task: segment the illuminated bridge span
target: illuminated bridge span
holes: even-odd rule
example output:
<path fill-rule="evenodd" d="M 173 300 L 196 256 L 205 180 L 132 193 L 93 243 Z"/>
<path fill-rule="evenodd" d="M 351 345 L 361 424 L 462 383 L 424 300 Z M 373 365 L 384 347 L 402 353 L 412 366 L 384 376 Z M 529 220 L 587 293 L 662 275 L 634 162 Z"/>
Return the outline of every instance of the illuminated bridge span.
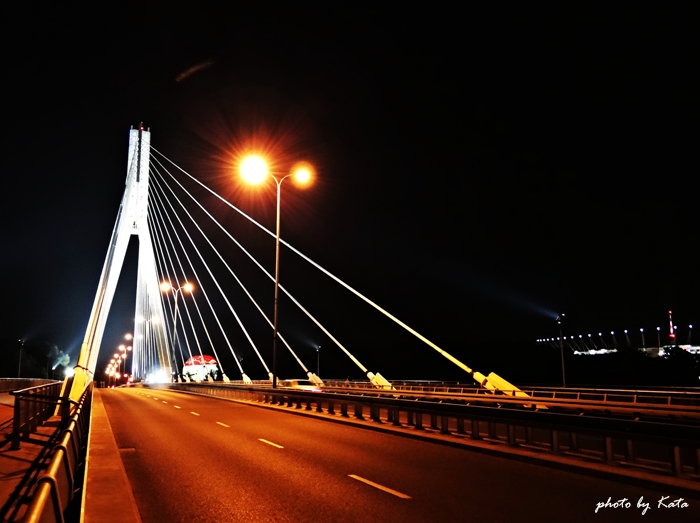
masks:
<path fill-rule="evenodd" d="M 376 388 L 391 388 L 390 383 L 378 372 L 372 372 L 315 315 L 283 286 L 278 284 L 278 257 L 275 275 L 266 269 L 256 258 L 215 215 L 233 211 L 265 234 L 275 238 L 291 252 L 468 373 L 481 386 L 490 390 L 499 389 L 513 395 L 521 395 L 514 386 L 492 373 L 487 377 L 458 360 L 269 230 L 184 170 L 151 145 L 151 132 L 142 128 L 130 130 L 126 184 L 82 348 L 71 393 L 76 399 L 94 376 L 105 325 L 131 236 L 138 236 L 139 246 L 132 370 L 134 380 L 156 382 L 210 380 L 215 376 L 202 359 L 212 354 L 220 366 L 225 359 L 220 357 L 223 350 L 229 352 L 237 368 L 221 368 L 222 380 L 251 384 L 253 379 L 270 381 L 276 386 L 277 372 L 275 361 L 277 341 L 288 351 L 312 383 L 322 386 L 323 380 L 307 367 L 277 326 L 276 307 L 274 318 L 269 317 L 230 260 L 242 261 L 275 283 L 275 305 L 277 301 L 277 288 L 362 372 Z M 259 314 L 259 318 L 273 333 L 273 363 L 267 362 L 250 327 L 244 324 L 240 311 L 243 306 L 253 307 Z M 247 362 L 245 370 L 235 341 L 242 335 L 260 365 Z M 278 189 L 278 233 L 279 229 L 279 190 L 281 181 L 276 178 Z M 233 288 L 239 288 L 238 298 L 233 299 Z"/>
<path fill-rule="evenodd" d="M 675 502 L 691 490 L 697 499 L 699 466 L 697 398 L 660 398 L 667 404 L 661 409 L 656 394 L 606 393 L 603 401 L 594 390 L 522 391 L 491 372 L 487 377 L 465 365 L 283 240 L 288 250 L 465 371 L 487 394 L 458 390 L 413 390 L 413 385 L 390 384 L 379 372 L 372 372 L 308 307 L 278 282 L 278 264 L 273 275 L 217 216 L 234 213 L 267 236 L 280 239 L 273 233 L 150 146 L 150 132 L 141 128 L 130 131 L 126 184 L 74 378 L 69 380 L 71 397 L 89 402 L 105 326 L 131 235 L 139 241 L 132 371 L 136 380 L 162 385 L 97 390 L 92 404 L 89 460 L 85 467 L 84 512 L 88 523 L 114 519 L 137 522 L 186 521 L 407 521 L 558 521 L 566 514 L 583 521 L 609 498 Z M 261 272 L 318 329 L 369 379 L 361 384 L 323 382 L 303 361 L 255 297 L 256 291 L 246 283 L 251 272 Z M 63 521 L 67 504 L 76 491 L 72 474 L 79 469 L 77 443 L 60 443 L 35 492 L 27 521 Z M 325 388 L 276 387 L 276 361 L 268 362 L 257 340 L 270 331 L 313 383 Z M 674 521 L 698 521 L 700 500 L 674 513 Z M 226 384 L 169 383 L 175 381 L 210 381 L 217 365 Z M 652 463 L 668 481 L 639 476 Z M 265 332 L 250 323 L 243 307 L 254 308 Z M 633 486 L 616 481 L 623 474 L 641 481 Z M 615 521 L 629 520 L 609 510 L 600 516 Z M 83 407 L 73 409 L 75 427 Z M 597 476 L 577 474 L 587 467 Z M 255 358 L 240 357 L 244 347 Z M 639 467 L 627 474 L 630 463 Z M 504 459 L 517 454 L 522 460 Z M 221 363 L 232 359 L 230 369 Z M 557 467 L 541 466 L 547 460 Z"/>

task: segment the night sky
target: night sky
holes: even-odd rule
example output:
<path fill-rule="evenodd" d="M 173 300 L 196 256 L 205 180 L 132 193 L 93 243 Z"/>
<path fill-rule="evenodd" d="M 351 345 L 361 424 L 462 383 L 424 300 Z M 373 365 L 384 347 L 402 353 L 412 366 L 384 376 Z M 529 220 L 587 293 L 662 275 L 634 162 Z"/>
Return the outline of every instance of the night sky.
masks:
<path fill-rule="evenodd" d="M 682 341 L 690 323 L 700 323 L 697 225 L 698 59 L 695 16 L 678 7 L 500 4 L 490 9 L 423 5 L 421 9 L 356 4 L 219 9 L 201 2 L 121 3 L 109 15 L 56 5 L 5 8 L 4 29 L 2 264 L 4 303 L 0 336 L 4 339 L 47 340 L 77 358 L 124 187 L 129 127 L 143 122 L 152 132 L 152 145 L 264 224 L 274 227 L 274 191 L 251 196 L 236 179 L 231 162 L 241 150 L 260 147 L 273 154 L 280 170 L 297 158 L 312 162 L 318 170 L 317 184 L 303 192 L 290 186 L 283 193 L 282 234 L 289 242 L 469 365 L 499 344 L 528 342 L 557 334 L 555 315 L 566 311 L 571 333 L 667 328 L 667 311 L 672 308 Z M 372 312 L 365 320 L 353 299 L 309 278 L 308 300 L 317 299 L 316 309 L 336 312 L 334 324 L 373 370 L 395 379 L 446 365 L 430 348 L 419 348 Z M 134 290 L 119 287 L 104 340 L 105 346 L 118 345 L 122 333 L 132 330 Z M 295 289 L 306 276 L 283 250 L 282 280 Z M 322 367 L 344 378 L 347 359 L 323 352 Z M 292 325 L 286 324 L 299 340 L 315 337 L 301 325 Z M 129 252 L 124 279 L 134 276 L 135 253 Z M 315 367 L 315 351 L 299 349 L 310 367 Z M 271 269 L 274 244 L 264 239 L 269 256 L 264 262 Z"/>

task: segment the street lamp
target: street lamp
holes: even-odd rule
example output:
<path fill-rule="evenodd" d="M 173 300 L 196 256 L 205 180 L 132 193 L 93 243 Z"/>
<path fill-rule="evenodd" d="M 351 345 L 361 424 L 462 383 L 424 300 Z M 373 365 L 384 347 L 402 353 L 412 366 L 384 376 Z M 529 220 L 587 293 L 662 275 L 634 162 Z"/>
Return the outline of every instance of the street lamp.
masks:
<path fill-rule="evenodd" d="M 193 292 L 194 288 L 193 284 L 186 282 L 181 286 L 176 288 L 171 285 L 169 281 L 163 281 L 160 285 L 161 291 L 165 293 L 172 291 L 174 295 L 174 308 L 173 331 L 172 337 L 173 343 L 173 358 L 177 367 L 175 356 L 175 351 L 177 331 L 178 300 L 179 294 L 184 291 L 189 293 Z"/>
<path fill-rule="evenodd" d="M 126 372 L 126 360 L 127 358 L 128 352 L 132 350 L 132 346 L 128 346 L 128 347 L 123 344 L 121 344 L 118 348 L 121 353 L 119 357 L 124 363 L 124 372 Z M 119 369 L 120 374 L 122 373 L 121 369 L 121 365 L 120 364 Z M 126 335 L 129 336 L 131 335 Z"/>
<path fill-rule="evenodd" d="M 272 370 L 272 388 L 277 388 L 276 352 L 278 325 L 279 266 L 280 252 L 280 213 L 281 185 L 284 180 L 291 177 L 299 184 L 303 186 L 307 185 L 311 182 L 313 169 L 309 164 L 299 163 L 294 166 L 289 174 L 279 177 L 269 171 L 266 161 L 261 156 L 252 155 L 243 159 L 239 167 L 240 174 L 247 183 L 254 185 L 262 184 L 268 176 L 275 181 L 277 190 L 276 195 L 276 240 L 275 275 L 273 326 L 273 347 Z"/>
<path fill-rule="evenodd" d="M 20 338 L 19 342 L 20 344 L 19 357 L 18 374 L 18 378 L 22 377 L 21 376 L 21 374 L 22 352 L 24 347 L 24 342 Z"/>
<path fill-rule="evenodd" d="M 319 376 L 320 376 L 320 351 L 321 347 L 319 344 L 316 349 L 317 353 L 317 371 L 316 375 Z"/>
<path fill-rule="evenodd" d="M 661 328 L 659 327 L 656 328 L 657 332 L 657 339 L 658 347 L 659 351 L 661 349 L 660 336 L 660 332 Z"/>
<path fill-rule="evenodd" d="M 563 319 L 565 316 L 565 314 L 561 314 L 556 318 L 559 328 L 560 352 L 561 356 L 562 372 L 562 381 L 563 387 L 566 387 L 565 375 L 564 352 L 563 347 L 562 324 Z"/>

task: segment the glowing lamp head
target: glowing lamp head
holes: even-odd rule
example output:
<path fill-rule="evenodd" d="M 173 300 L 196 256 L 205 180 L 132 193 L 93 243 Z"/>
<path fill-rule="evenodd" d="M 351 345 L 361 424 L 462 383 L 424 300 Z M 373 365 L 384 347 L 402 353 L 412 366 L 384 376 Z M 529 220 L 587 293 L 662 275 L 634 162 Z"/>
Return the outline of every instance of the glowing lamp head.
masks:
<path fill-rule="evenodd" d="M 169 282 L 165 281 L 160 284 L 160 290 L 163 292 L 169 292 L 171 289 L 172 288 Z"/>
<path fill-rule="evenodd" d="M 292 167 L 291 174 L 296 184 L 303 186 L 310 185 L 313 181 L 315 173 L 314 169 L 312 165 L 306 162 L 298 162 Z"/>
<path fill-rule="evenodd" d="M 295 177 L 298 182 L 301 183 L 305 184 L 306 183 L 310 180 L 311 176 L 310 172 L 306 169 L 301 169 L 295 172 Z"/>
<path fill-rule="evenodd" d="M 189 293 L 193 292 L 194 288 L 193 284 L 187 282 L 182 286 L 183 290 L 184 290 Z"/>
<path fill-rule="evenodd" d="M 268 165 L 262 157 L 253 155 L 245 158 L 242 161 L 239 168 L 240 173 L 243 179 L 248 183 L 256 185 L 263 182 L 268 173 Z"/>

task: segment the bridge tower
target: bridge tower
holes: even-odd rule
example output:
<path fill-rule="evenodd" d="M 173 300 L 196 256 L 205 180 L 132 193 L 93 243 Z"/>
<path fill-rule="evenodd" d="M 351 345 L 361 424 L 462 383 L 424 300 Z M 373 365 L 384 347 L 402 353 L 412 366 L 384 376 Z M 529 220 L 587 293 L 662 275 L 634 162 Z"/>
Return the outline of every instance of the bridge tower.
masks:
<path fill-rule="evenodd" d="M 150 132 L 141 126 L 130 131 L 127 174 L 124 194 L 120 205 L 97 290 L 92 310 L 73 379 L 70 396 L 76 400 L 94 377 L 104 329 L 131 235 L 138 236 L 139 243 L 135 325 L 133 344 L 133 358 L 134 372 L 138 378 L 145 378 L 150 369 L 145 368 L 143 355 L 146 343 L 155 343 L 159 369 L 169 377 L 173 374 L 168 350 L 163 311 L 153 247 L 148 228 L 148 198 L 149 180 Z"/>

